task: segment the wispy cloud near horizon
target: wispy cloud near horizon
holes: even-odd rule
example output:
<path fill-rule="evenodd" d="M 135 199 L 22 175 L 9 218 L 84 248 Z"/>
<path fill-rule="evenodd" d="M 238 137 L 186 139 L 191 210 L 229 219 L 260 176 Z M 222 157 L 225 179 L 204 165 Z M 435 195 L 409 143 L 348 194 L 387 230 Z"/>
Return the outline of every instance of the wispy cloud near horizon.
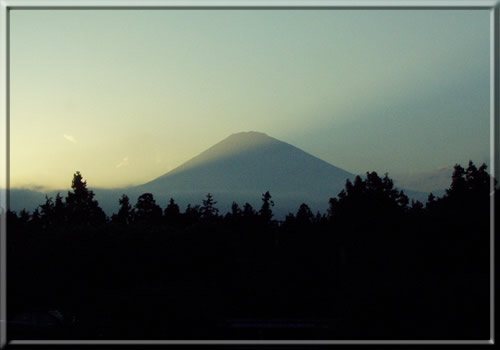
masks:
<path fill-rule="evenodd" d="M 124 166 L 127 166 L 129 164 L 129 160 L 128 157 L 124 157 L 120 163 L 116 165 L 116 168 L 120 168 Z"/>
<path fill-rule="evenodd" d="M 77 143 L 77 141 L 75 137 L 71 135 L 65 134 L 62 136 L 68 141 L 73 143 Z"/>

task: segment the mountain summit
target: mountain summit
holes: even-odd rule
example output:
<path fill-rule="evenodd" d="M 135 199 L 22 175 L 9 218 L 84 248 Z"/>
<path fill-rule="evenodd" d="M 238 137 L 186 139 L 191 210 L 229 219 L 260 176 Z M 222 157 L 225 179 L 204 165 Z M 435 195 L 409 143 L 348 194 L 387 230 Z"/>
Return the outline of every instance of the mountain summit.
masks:
<path fill-rule="evenodd" d="M 254 151 L 272 143 L 281 142 L 276 139 L 270 137 L 263 133 L 251 131 L 233 134 L 175 169 L 167 173 L 159 178 L 163 178 L 179 172 L 213 162 L 216 162 L 233 157 L 239 157 L 250 151 Z"/>
<path fill-rule="evenodd" d="M 233 200 L 241 204 L 247 201 L 256 206 L 260 206 L 260 195 L 269 190 L 276 204 L 276 209 L 282 207 L 294 212 L 302 202 L 312 205 L 322 203 L 320 210 L 325 210 L 329 198 L 337 195 L 344 186 L 347 178 L 352 179 L 354 175 L 342 169 L 332 165 L 298 148 L 262 133 L 252 131 L 233 134 L 178 167 L 148 183 L 137 187 L 136 190 L 143 192 L 150 192 L 158 196 L 172 197 L 181 202 L 200 202 L 209 191 L 218 200 L 221 209 L 228 208 Z"/>

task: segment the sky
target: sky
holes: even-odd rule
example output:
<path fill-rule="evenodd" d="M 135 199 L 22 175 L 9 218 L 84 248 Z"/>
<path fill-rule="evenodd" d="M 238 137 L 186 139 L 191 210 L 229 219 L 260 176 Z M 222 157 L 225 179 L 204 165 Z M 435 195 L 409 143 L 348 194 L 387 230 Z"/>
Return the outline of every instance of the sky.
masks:
<path fill-rule="evenodd" d="M 428 174 L 472 159 L 476 163 L 488 162 L 490 146 L 490 57 L 489 10 L 11 10 L 10 16 L 10 188 L 69 188 L 74 171 L 81 171 L 91 187 L 120 187 L 147 182 L 173 169 L 231 134 L 244 131 L 259 131 L 300 148 L 353 174 L 374 170 L 406 181 L 420 173 Z"/>

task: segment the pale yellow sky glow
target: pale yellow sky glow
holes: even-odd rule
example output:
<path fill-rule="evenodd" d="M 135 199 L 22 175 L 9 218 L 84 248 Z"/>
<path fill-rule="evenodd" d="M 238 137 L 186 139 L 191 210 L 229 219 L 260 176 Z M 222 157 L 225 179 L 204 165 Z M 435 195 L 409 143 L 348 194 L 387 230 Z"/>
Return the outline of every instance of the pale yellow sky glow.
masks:
<path fill-rule="evenodd" d="M 294 145 L 350 172 L 359 173 L 371 170 L 401 174 L 432 169 L 472 159 L 481 162 L 489 158 L 489 11 L 289 11 L 111 10 L 12 10 L 10 22 L 10 187 L 69 188 L 73 172 L 79 170 L 93 187 L 119 187 L 147 182 L 178 166 L 231 134 L 243 131 L 259 131 Z"/>

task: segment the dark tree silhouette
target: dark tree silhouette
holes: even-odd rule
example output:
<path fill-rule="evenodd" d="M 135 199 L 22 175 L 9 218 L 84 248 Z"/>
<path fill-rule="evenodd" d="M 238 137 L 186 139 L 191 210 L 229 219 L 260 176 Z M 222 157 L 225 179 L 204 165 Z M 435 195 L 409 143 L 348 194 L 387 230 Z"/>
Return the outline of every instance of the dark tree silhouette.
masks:
<path fill-rule="evenodd" d="M 78 171 L 73 175 L 72 186 L 73 192 L 69 191 L 66 200 L 66 205 L 67 219 L 76 225 L 84 225 L 84 226 L 105 224 L 106 220 L 106 216 L 96 200 L 94 200 L 94 191 L 88 190 L 87 185 L 79 171 Z"/>
<path fill-rule="evenodd" d="M 248 202 L 244 205 L 242 214 L 243 216 L 244 217 L 248 219 L 253 219 L 257 214 L 256 212 L 251 205 Z"/>
<path fill-rule="evenodd" d="M 267 192 L 262 195 L 262 202 L 263 202 L 260 210 L 259 211 L 259 216 L 264 224 L 270 224 L 272 223 L 273 213 L 271 208 L 274 206 L 274 202 L 271 199 L 272 197 L 268 190 Z"/>
<path fill-rule="evenodd" d="M 120 207 L 118 213 L 112 215 L 112 221 L 116 223 L 125 224 L 130 224 L 134 216 L 134 212 L 132 207 L 130 203 L 129 197 L 127 195 L 123 194 L 121 198 L 119 199 L 119 203 Z"/>
<path fill-rule="evenodd" d="M 460 195 L 461 194 L 465 193 L 467 189 L 467 186 L 465 176 L 465 169 L 461 166 L 457 164 L 454 167 L 454 171 L 452 175 L 452 182 L 449 189 L 446 192 L 448 196 Z"/>
<path fill-rule="evenodd" d="M 36 208 L 31 215 L 29 222 L 30 226 L 33 227 L 33 230 L 37 230 L 41 229 L 41 216 L 38 208 Z"/>
<path fill-rule="evenodd" d="M 478 168 L 470 161 L 467 170 L 459 165 L 455 165 L 451 184 L 445 195 L 434 205 L 434 215 L 439 215 L 449 221 L 459 223 L 470 229 L 475 230 L 479 224 L 482 230 L 486 230 L 489 225 L 490 189 L 496 184 L 496 180 L 492 182 L 493 178 L 486 172 L 487 167 L 484 163 Z"/>
<path fill-rule="evenodd" d="M 55 213 L 55 206 L 51 198 L 50 198 L 46 196 L 46 203 L 39 206 L 41 210 L 41 220 L 42 228 L 45 229 L 49 228 L 49 227 L 53 226 L 56 220 Z"/>
<path fill-rule="evenodd" d="M 55 220 L 56 224 L 63 224 L 66 220 L 66 206 L 62 197 L 59 192 L 58 192 L 55 199 L 54 206 L 54 212 Z"/>
<path fill-rule="evenodd" d="M 434 205 L 435 201 L 436 203 L 436 198 L 432 192 L 431 192 L 428 197 L 426 204 L 426 207 L 430 207 L 430 206 Z"/>
<path fill-rule="evenodd" d="M 328 210 L 329 219 L 333 221 L 338 221 L 347 224 L 366 228 L 378 222 L 393 222 L 405 212 L 408 210 L 409 199 L 402 191 L 398 191 L 393 185 L 393 181 L 385 174 L 384 178 L 380 178 L 376 172 L 368 172 L 365 181 L 359 175 L 355 179 L 354 184 L 347 179 L 345 189 L 340 192 L 338 198 L 331 198 L 329 202 L 330 206 Z M 358 219 L 363 217 L 363 221 Z"/>
<path fill-rule="evenodd" d="M 411 208 L 413 212 L 417 214 L 422 213 L 424 209 L 424 205 L 419 201 L 418 200 L 416 201 L 412 200 L 411 204 Z"/>
<path fill-rule="evenodd" d="M 188 204 L 185 211 L 184 216 L 186 223 L 191 224 L 192 224 L 198 221 L 201 217 L 200 211 L 200 207 L 199 205 L 191 206 L 191 204 Z"/>
<path fill-rule="evenodd" d="M 179 207 L 175 202 L 173 198 L 170 198 L 169 205 L 165 208 L 164 212 L 164 216 L 168 223 L 174 223 L 174 224 L 178 222 L 180 218 L 180 211 Z"/>
<path fill-rule="evenodd" d="M 482 197 L 489 194 L 492 179 L 486 170 L 487 168 L 486 164 L 482 164 L 478 170 L 471 160 L 466 170 L 459 165 L 455 165 L 453 174 L 452 175 L 452 182 L 449 189 L 445 192 L 448 197 L 454 197 L 460 199 L 470 199 L 475 196 L 475 198 Z"/>
<path fill-rule="evenodd" d="M 226 214 L 225 219 L 232 223 L 235 223 L 240 221 L 242 217 L 243 213 L 241 209 L 237 203 L 233 201 L 231 207 L 231 211 Z"/>
<path fill-rule="evenodd" d="M 19 222 L 24 225 L 28 223 L 30 220 L 30 214 L 26 209 L 22 209 L 19 216 Z"/>
<path fill-rule="evenodd" d="M 163 213 L 150 192 L 140 196 L 133 211 L 126 194 L 119 199 L 120 209 L 112 218 L 113 223 L 95 220 L 98 206 L 78 171 L 74 176 L 71 191 L 65 201 L 60 195 L 48 199 L 32 213 L 7 211 L 8 307 L 7 328 L 14 339 L 116 339 L 126 337 L 133 339 L 283 339 L 489 339 L 490 293 L 489 237 L 491 179 L 484 164 L 477 168 L 471 161 L 466 169 L 456 165 L 449 190 L 440 199 L 430 194 L 425 207 L 418 201 L 409 202 L 407 196 L 395 187 L 389 176 L 379 177 L 375 171 L 348 181 L 336 198 L 331 198 L 328 214 L 314 214 L 305 202 L 283 222 L 273 220 L 273 203 L 269 191 L 262 195 L 262 206 L 257 213 L 248 202 L 241 208 L 234 202 L 226 216 L 220 216 L 210 193 L 201 205 L 188 206 L 183 214 L 172 198 Z M 60 310 L 68 322 L 57 328 L 45 327 L 19 330 L 8 321 L 38 310 Z M 233 327 L 233 319 L 252 321 L 252 327 Z M 289 328 L 279 329 L 289 320 L 298 320 Z M 317 328 L 299 326 L 321 322 Z"/>
<path fill-rule="evenodd" d="M 19 220 L 18 216 L 16 212 L 9 209 L 8 208 L 6 215 L 6 219 L 8 227 L 6 228 L 11 229 L 18 229 Z"/>
<path fill-rule="evenodd" d="M 55 202 L 50 198 L 46 196 L 46 203 L 39 206 L 40 210 L 40 220 L 41 228 L 46 230 L 51 227 L 60 227 L 66 223 L 67 219 L 66 210 L 66 206 L 62 197 L 58 192 L 55 199 Z"/>
<path fill-rule="evenodd" d="M 150 193 L 145 193 L 138 197 L 137 202 L 135 206 L 134 219 L 136 221 L 145 222 L 149 221 L 153 222 L 157 222 L 161 219 L 162 215 L 162 210 L 159 205 L 157 205 L 153 195 Z"/>
<path fill-rule="evenodd" d="M 296 219 L 298 224 L 301 225 L 308 225 L 312 223 L 314 219 L 314 215 L 307 204 L 303 203 L 302 203 L 299 208 L 296 215 Z"/>
<path fill-rule="evenodd" d="M 209 219 L 217 217 L 218 215 L 219 210 L 214 206 L 217 202 L 213 200 L 213 196 L 209 193 L 208 193 L 205 200 L 202 200 L 203 204 L 200 209 L 200 213 L 202 218 L 207 219 Z"/>
<path fill-rule="evenodd" d="M 242 210 L 241 210 L 236 202 L 232 202 L 231 210 L 231 214 L 233 218 L 238 218 L 242 216 Z"/>
<path fill-rule="evenodd" d="M 318 210 L 314 219 L 314 223 L 319 224 L 326 224 L 328 220 L 327 216 L 325 214 L 321 214 Z"/>

